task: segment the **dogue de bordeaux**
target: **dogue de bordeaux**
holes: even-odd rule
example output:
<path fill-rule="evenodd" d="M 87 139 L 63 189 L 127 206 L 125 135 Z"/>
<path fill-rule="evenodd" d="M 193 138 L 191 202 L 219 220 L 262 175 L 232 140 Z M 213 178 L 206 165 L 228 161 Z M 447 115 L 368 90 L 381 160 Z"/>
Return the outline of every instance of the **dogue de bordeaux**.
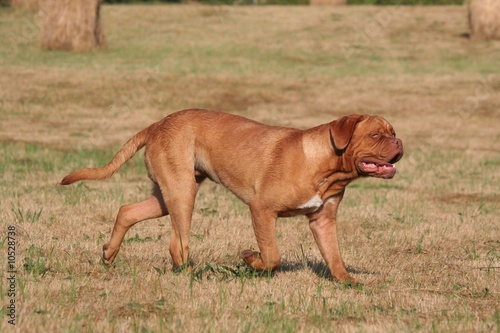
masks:
<path fill-rule="evenodd" d="M 246 250 L 241 253 L 242 259 L 250 266 L 258 270 L 274 270 L 280 263 L 275 224 L 277 218 L 304 214 L 309 220 L 309 225 L 321 253 L 335 279 L 348 283 L 356 283 L 347 271 L 339 249 L 336 228 L 336 213 L 347 185 L 356 178 L 369 176 L 390 179 L 396 174 L 395 164 L 403 155 L 402 141 L 396 137 L 393 127 L 382 116 L 356 115 L 345 116 L 331 122 L 306 130 L 266 125 L 240 116 L 220 112 L 198 109 L 189 109 L 174 113 L 142 130 L 130 139 L 106 166 L 99 168 L 87 168 L 75 171 L 64 178 L 60 184 L 66 185 L 82 180 L 100 180 L 110 177 L 140 149 L 145 146 L 145 161 L 149 177 L 154 183 L 152 195 L 142 202 L 122 206 L 119 210 L 110 240 L 103 248 L 102 261 L 108 265 L 115 259 L 125 235 L 129 228 L 138 222 L 170 214 L 172 226 L 170 252 L 174 266 L 188 269 L 189 236 L 195 197 L 201 183 L 207 178 L 226 187 L 249 207 L 256 239 L 260 252 Z"/>

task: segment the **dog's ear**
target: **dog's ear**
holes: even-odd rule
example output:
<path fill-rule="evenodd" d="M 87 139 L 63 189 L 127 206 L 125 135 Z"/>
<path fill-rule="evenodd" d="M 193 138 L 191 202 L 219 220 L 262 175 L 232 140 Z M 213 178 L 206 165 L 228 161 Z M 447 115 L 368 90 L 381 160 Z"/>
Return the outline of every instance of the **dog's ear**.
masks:
<path fill-rule="evenodd" d="M 335 121 L 331 122 L 330 131 L 330 137 L 331 143 L 337 155 L 341 155 L 344 151 L 349 143 L 353 135 L 356 126 L 360 121 L 364 120 L 367 116 L 363 115 L 358 115 L 357 114 L 353 115 L 345 116 Z"/>

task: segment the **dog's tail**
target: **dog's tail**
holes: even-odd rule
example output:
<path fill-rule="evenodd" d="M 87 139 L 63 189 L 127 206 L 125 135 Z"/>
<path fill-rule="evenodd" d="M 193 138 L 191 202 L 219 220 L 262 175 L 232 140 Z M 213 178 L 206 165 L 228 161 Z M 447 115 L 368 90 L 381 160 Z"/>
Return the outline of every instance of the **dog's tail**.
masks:
<path fill-rule="evenodd" d="M 110 177 L 123 165 L 136 154 L 136 152 L 142 148 L 146 143 L 149 130 L 149 126 L 134 136 L 121 148 L 107 165 L 99 168 L 86 168 L 75 171 L 67 176 L 61 181 L 60 185 L 68 185 L 81 180 L 102 180 Z"/>

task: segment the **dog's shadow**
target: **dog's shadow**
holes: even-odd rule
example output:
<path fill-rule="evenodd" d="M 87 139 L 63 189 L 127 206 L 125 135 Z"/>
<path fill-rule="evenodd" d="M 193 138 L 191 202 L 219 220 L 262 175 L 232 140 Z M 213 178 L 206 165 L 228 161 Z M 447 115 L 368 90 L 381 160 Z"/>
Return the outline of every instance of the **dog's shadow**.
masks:
<path fill-rule="evenodd" d="M 334 280 L 327 266 L 324 262 L 315 260 L 308 259 L 301 262 L 283 262 L 277 270 L 277 272 L 293 272 L 302 270 L 306 268 L 310 269 L 310 270 L 320 278 L 330 280 Z M 379 273 L 359 268 L 348 266 L 347 269 L 348 273 L 359 275 L 357 274 L 372 275 L 378 275 Z"/>

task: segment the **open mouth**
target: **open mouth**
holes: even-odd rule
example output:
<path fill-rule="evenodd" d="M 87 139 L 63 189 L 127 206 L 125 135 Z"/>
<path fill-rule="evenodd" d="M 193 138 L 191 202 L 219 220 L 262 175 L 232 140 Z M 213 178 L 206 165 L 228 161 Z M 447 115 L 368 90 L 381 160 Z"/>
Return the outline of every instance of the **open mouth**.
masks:
<path fill-rule="evenodd" d="M 402 156 L 402 154 L 398 153 L 388 162 L 377 161 L 363 160 L 359 163 L 359 167 L 361 172 L 369 176 L 377 177 L 382 178 L 393 178 L 396 172 L 396 168 L 395 164 Z"/>
<path fill-rule="evenodd" d="M 395 176 L 396 170 L 395 164 L 387 163 L 380 163 L 374 162 L 362 161 L 359 166 L 362 172 L 370 176 L 378 177 L 383 178 L 391 178 Z"/>

